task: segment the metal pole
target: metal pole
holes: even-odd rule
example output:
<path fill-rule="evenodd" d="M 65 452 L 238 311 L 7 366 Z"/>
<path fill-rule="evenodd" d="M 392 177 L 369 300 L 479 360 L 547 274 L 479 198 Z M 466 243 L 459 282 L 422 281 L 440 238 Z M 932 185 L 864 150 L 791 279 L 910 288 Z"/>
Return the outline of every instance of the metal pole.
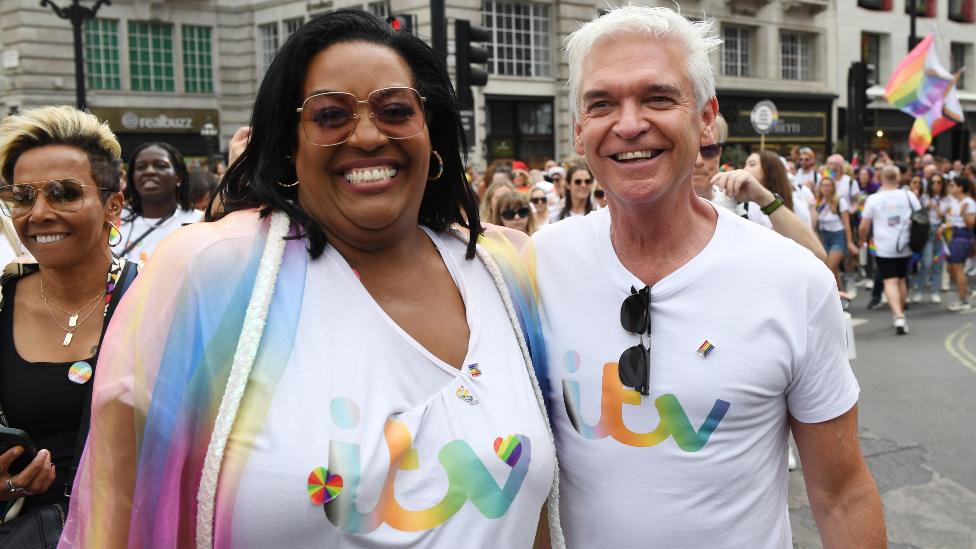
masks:
<path fill-rule="evenodd" d="M 432 47 L 439 55 L 446 67 L 447 63 L 447 20 L 446 15 L 445 0 L 431 0 L 430 6 L 431 20 L 431 31 Z"/>
<path fill-rule="evenodd" d="M 78 0 L 72 0 L 71 5 L 65 8 L 61 8 L 51 0 L 41 0 L 40 7 L 50 7 L 55 14 L 60 18 L 69 20 L 72 26 L 75 64 L 76 107 L 80 110 L 87 109 L 85 74 L 84 69 L 84 56 L 82 36 L 82 25 L 89 19 L 94 18 L 102 5 L 111 5 L 111 0 L 96 0 L 92 8 L 88 8 L 80 5 Z"/>
<path fill-rule="evenodd" d="M 908 44 L 908 51 L 911 51 L 918 44 L 918 40 L 916 36 L 917 1 L 918 0 L 908 0 L 909 13 L 910 17 L 910 34 Z"/>

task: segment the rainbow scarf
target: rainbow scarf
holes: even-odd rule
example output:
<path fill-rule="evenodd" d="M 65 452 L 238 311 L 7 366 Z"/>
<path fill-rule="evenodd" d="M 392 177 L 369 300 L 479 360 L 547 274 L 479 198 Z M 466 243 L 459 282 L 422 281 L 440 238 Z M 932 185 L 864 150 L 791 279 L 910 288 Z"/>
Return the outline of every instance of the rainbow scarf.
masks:
<path fill-rule="evenodd" d="M 190 225 L 165 240 L 119 305 L 103 343 L 94 389 L 91 431 L 76 479 L 70 512 L 59 548 L 125 547 L 180 548 L 194 547 L 197 512 L 197 497 L 203 463 L 268 234 L 268 221 L 250 211 L 231 214 L 219 222 Z M 233 437 L 251 441 L 259 433 L 294 342 L 302 302 L 308 256 L 303 239 L 287 241 L 263 337 L 233 429 Z M 545 360 L 532 266 L 522 262 L 531 256 L 530 239 L 514 237 L 510 231 L 493 228 L 478 240 L 502 273 L 525 340 L 540 382 L 546 382 Z M 246 452 L 226 453 L 218 487 L 213 546 L 230 548 L 232 517 L 237 488 L 248 458 Z"/>

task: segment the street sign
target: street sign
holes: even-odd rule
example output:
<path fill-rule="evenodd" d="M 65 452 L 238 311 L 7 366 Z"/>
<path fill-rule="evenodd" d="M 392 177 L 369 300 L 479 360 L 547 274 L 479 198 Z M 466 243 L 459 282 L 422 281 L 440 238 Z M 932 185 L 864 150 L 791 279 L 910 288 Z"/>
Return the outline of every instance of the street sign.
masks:
<path fill-rule="evenodd" d="M 779 117 L 778 111 L 774 103 L 769 100 L 764 100 L 757 103 L 752 110 L 750 116 L 750 122 L 757 133 L 764 136 L 772 131 L 778 121 Z"/>

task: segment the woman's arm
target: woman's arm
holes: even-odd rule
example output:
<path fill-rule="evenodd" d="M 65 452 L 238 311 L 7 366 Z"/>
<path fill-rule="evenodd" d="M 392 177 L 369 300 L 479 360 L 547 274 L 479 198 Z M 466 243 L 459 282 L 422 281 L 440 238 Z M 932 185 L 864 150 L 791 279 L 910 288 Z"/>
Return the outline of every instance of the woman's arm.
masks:
<path fill-rule="evenodd" d="M 846 211 L 841 211 L 841 217 L 845 235 L 845 239 L 847 243 L 848 250 L 851 254 L 858 255 L 859 250 L 854 241 L 850 225 L 850 214 Z"/>

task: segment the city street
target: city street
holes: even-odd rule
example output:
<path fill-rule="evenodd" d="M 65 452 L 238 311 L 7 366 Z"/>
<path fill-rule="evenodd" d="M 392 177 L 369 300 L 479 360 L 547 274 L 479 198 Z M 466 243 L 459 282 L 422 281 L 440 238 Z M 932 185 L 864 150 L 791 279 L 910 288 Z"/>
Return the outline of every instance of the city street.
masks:
<path fill-rule="evenodd" d="M 949 313 L 944 306 L 954 295 L 942 292 L 943 304 L 913 304 L 907 314 L 911 334 L 897 338 L 887 306 L 874 312 L 866 309 L 869 291 L 862 289 L 849 312 L 853 314 L 858 358 L 853 366 L 861 387 L 860 406 L 860 433 L 862 449 L 880 489 L 885 509 L 889 546 L 894 549 L 923 548 L 976 549 L 976 428 L 972 416 L 976 382 L 976 313 Z M 795 547 L 812 548 L 821 546 L 803 485 L 802 468 L 790 473 L 790 508 Z"/>

